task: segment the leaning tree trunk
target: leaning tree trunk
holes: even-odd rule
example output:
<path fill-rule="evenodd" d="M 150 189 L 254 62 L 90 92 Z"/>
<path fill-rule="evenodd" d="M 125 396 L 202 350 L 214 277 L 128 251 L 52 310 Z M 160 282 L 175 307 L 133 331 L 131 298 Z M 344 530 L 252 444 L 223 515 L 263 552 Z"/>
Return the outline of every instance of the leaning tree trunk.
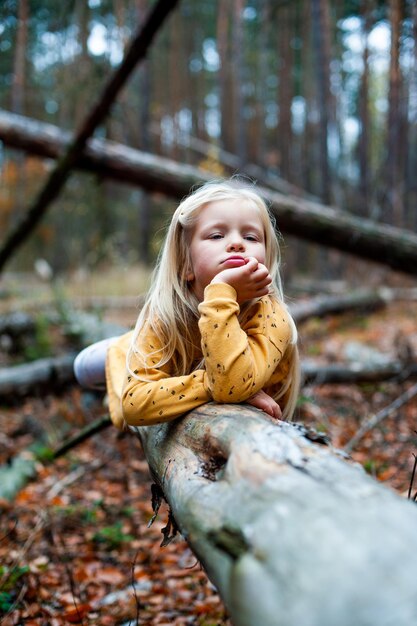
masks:
<path fill-rule="evenodd" d="M 375 223 L 371 220 L 361 219 L 342 211 L 310 201 L 278 193 L 260 186 L 259 190 L 268 202 L 282 232 L 346 252 L 362 258 L 378 262 L 400 271 L 413 275 L 417 275 L 417 235 L 413 232 Z M 188 193 L 192 187 L 212 178 L 211 174 L 200 169 L 127 148 L 118 144 L 92 139 L 75 166 L 139 186 L 149 191 L 156 191 L 179 199 Z M 21 148 L 39 155 L 57 158 L 68 141 L 68 136 L 55 127 L 0 111 L 0 138 L 8 145 Z M 0 266 L 2 252 L 0 248 Z"/>
<path fill-rule="evenodd" d="M 255 409 L 243 406 L 208 404 L 180 420 L 157 426 L 137 429 L 154 478 L 163 490 L 177 525 L 218 589 L 230 613 L 234 626 L 365 626 L 409 626 L 417 623 L 417 596 L 414 589 L 417 572 L 417 507 L 369 478 L 360 467 L 348 463 L 326 446 L 311 442 L 300 427 L 280 422 L 273 422 Z"/>

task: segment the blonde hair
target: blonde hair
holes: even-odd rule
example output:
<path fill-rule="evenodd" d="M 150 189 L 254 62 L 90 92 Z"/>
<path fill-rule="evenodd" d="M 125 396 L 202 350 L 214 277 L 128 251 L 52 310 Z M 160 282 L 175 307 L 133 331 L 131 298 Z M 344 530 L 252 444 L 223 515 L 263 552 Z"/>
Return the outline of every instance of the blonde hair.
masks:
<path fill-rule="evenodd" d="M 137 377 L 128 364 L 134 354 L 147 367 L 148 360 L 153 356 L 152 367 L 160 367 L 169 362 L 173 364 L 173 375 L 178 376 L 188 374 L 196 367 L 196 361 L 201 355 L 196 345 L 199 315 L 198 310 L 199 301 L 187 284 L 187 275 L 192 265 L 189 250 L 189 235 L 205 205 L 214 201 L 231 200 L 239 200 L 254 205 L 259 211 L 264 230 L 266 255 L 265 264 L 268 268 L 272 279 L 269 292 L 285 307 L 280 272 L 280 250 L 278 238 L 275 228 L 275 219 L 262 199 L 255 189 L 255 185 L 234 177 L 228 180 L 208 182 L 193 192 L 181 202 L 173 215 L 152 276 L 151 286 L 142 309 L 137 320 L 127 360 L 128 369 L 131 375 Z M 299 363 L 297 345 L 297 331 L 291 316 L 288 313 L 292 329 L 292 340 L 289 349 L 290 366 L 287 378 L 274 399 L 284 401 L 283 417 L 290 420 L 295 408 L 299 387 Z M 139 334 L 148 329 L 152 330 L 160 341 L 161 349 L 149 354 L 143 354 L 138 345 Z M 252 304 L 250 302 L 241 307 L 241 315 Z M 158 360 L 155 364 L 155 355 Z"/>

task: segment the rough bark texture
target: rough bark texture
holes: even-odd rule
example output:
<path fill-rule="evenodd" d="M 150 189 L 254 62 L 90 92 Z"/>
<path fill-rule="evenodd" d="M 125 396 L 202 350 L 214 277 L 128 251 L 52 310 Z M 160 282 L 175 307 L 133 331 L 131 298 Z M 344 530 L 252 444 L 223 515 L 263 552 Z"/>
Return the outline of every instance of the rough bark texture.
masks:
<path fill-rule="evenodd" d="M 282 232 L 363 258 L 377 262 L 411 275 L 417 275 L 417 235 L 412 232 L 377 223 L 371 220 L 359 218 L 331 207 L 274 192 L 260 186 L 260 191 L 269 203 Z M 179 199 L 188 193 L 193 186 L 212 178 L 211 174 L 190 166 L 186 166 L 113 143 L 92 140 L 76 166 L 137 185 L 149 191 L 156 191 Z M 1 112 L 0 117 L 0 137 L 8 145 L 22 148 L 41 155 L 56 158 L 67 141 L 57 128 L 47 124 L 47 133 L 43 124 Z"/>
<path fill-rule="evenodd" d="M 255 409 L 242 406 L 208 404 L 175 422 L 138 430 L 152 472 L 167 498 L 176 522 L 223 598 L 235 626 L 336 626 L 407 626 L 417 623 L 417 596 L 415 592 L 415 579 L 417 575 L 417 507 L 366 476 L 360 467 L 349 464 L 325 446 L 310 442 L 296 426 L 270 421 Z"/>

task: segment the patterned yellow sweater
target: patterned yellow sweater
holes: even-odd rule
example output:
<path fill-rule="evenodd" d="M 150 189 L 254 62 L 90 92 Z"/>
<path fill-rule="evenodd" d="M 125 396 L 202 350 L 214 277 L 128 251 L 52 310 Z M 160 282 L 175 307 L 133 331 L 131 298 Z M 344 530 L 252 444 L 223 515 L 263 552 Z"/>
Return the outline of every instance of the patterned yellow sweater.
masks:
<path fill-rule="evenodd" d="M 261 389 L 270 392 L 285 379 L 289 369 L 288 346 L 291 341 L 292 332 L 288 314 L 285 308 L 269 296 L 257 300 L 248 310 L 240 322 L 238 318 L 240 310 L 235 289 L 224 283 L 206 286 L 203 302 L 199 305 L 199 328 L 201 335 L 201 355 L 204 360 L 205 369 L 197 369 L 185 376 L 172 376 L 170 362 L 161 367 L 152 368 L 152 362 L 157 363 L 160 345 L 154 332 L 141 333 L 138 340 L 141 350 L 149 355 L 146 371 L 142 363 L 133 361 L 131 367 L 138 378 L 126 373 L 126 356 L 132 335 L 130 331 L 109 347 L 106 365 L 106 375 L 111 418 L 117 427 L 151 425 L 171 420 L 207 402 L 236 403 L 243 402 Z"/>

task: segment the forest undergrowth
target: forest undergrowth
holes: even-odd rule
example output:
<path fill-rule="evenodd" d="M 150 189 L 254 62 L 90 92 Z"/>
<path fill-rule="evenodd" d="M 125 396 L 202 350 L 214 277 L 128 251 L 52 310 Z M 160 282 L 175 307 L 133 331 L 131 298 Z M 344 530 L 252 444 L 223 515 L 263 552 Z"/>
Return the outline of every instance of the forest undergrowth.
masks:
<path fill-rule="evenodd" d="M 0 623 L 8 626 L 21 624 L 61 626 L 65 624 L 210 626 L 231 626 L 227 613 L 217 593 L 183 539 L 179 537 L 161 549 L 162 531 L 169 514 L 165 506 L 152 526 L 147 527 L 152 515 L 150 475 L 138 441 L 134 436 L 120 433 L 111 427 L 92 437 L 52 463 L 39 455 L 36 475 L 18 494 L 13 502 L 1 500 L 0 557 Z M 374 313 L 351 313 L 312 319 L 300 327 L 303 358 L 313 358 L 324 364 L 341 361 L 348 346 L 360 345 L 394 359 L 404 346 L 417 355 L 417 301 L 393 303 Z M 46 434 L 49 442 L 60 442 L 65 421 L 68 436 L 107 411 L 101 395 L 83 391 L 74 385 L 61 394 L 27 398 L 12 406 L 0 406 L 0 463 L 6 463 Z M 379 414 L 414 384 L 406 379 L 368 384 L 331 384 L 306 387 L 302 390 L 297 420 L 326 433 L 335 448 L 344 448 L 368 417 Z M 415 396 L 388 415 L 362 436 L 350 456 L 378 480 L 407 497 L 417 448 L 417 402 Z M 417 490 L 414 484 L 411 495 Z"/>

